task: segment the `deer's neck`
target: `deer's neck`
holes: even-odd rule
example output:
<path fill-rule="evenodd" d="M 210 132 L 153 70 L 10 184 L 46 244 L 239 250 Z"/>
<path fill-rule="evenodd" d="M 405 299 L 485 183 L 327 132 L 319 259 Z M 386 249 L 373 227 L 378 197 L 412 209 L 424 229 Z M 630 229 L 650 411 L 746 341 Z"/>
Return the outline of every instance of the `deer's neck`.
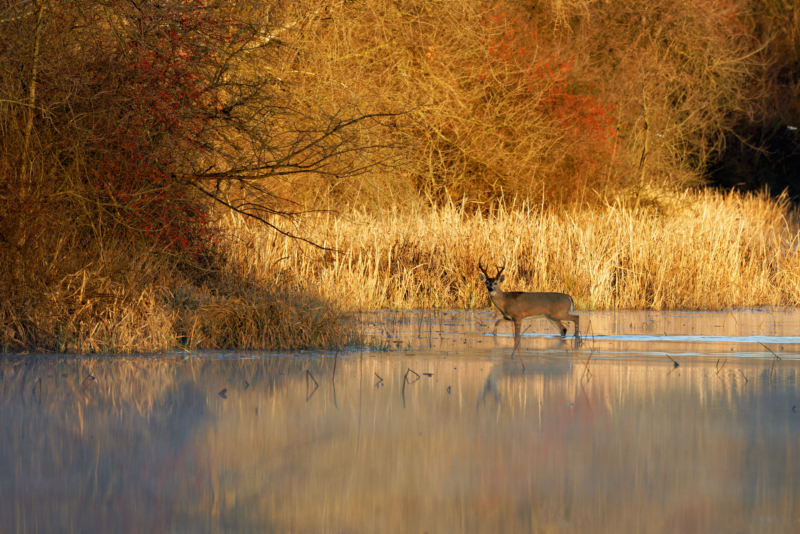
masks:
<path fill-rule="evenodd" d="M 507 302 L 507 294 L 498 288 L 496 286 L 493 291 L 489 293 L 490 299 L 495 306 L 502 312 L 505 313 L 505 309 Z"/>

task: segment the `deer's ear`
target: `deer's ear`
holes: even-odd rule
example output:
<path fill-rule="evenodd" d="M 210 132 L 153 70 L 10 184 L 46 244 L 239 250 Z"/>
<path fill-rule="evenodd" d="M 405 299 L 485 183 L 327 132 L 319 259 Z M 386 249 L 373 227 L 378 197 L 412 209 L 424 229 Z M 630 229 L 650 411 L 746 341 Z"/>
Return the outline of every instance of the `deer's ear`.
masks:
<path fill-rule="evenodd" d="M 504 281 L 505 277 L 505 275 L 501 275 L 496 281 L 498 283 L 502 283 Z"/>
<path fill-rule="evenodd" d="M 486 276 L 481 272 L 480 274 L 479 272 L 479 277 L 482 282 L 485 282 L 486 280 Z"/>

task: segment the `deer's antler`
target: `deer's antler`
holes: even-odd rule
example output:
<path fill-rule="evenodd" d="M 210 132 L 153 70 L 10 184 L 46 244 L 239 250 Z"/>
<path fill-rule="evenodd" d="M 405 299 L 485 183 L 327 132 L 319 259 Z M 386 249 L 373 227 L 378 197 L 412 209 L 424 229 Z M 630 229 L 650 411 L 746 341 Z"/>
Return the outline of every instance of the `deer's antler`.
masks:
<path fill-rule="evenodd" d="M 497 271 L 498 271 L 495 278 L 499 278 L 505 268 L 505 260 L 502 266 L 496 266 Z"/>
<path fill-rule="evenodd" d="M 482 256 L 478 263 L 478 266 L 479 268 L 487 278 L 491 278 L 482 265 Z"/>

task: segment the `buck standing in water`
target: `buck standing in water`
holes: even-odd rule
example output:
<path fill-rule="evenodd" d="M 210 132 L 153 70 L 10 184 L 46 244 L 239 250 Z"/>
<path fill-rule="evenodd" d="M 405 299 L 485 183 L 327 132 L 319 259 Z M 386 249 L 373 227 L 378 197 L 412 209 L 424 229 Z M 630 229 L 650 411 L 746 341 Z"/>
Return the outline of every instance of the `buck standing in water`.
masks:
<path fill-rule="evenodd" d="M 579 331 L 579 316 L 574 314 L 574 306 L 572 298 L 567 294 L 547 292 L 543 293 L 511 292 L 503 292 L 498 286 L 505 278 L 502 273 L 506 266 L 498 267 L 496 277 L 490 277 L 479 261 L 480 280 L 486 285 L 491 301 L 501 313 L 503 317 L 496 322 L 493 332 L 495 336 L 499 322 L 505 320 L 512 321 L 514 325 L 515 348 L 520 355 L 519 348 L 521 332 L 521 323 L 523 319 L 531 317 L 536 318 L 545 316 L 558 330 L 563 338 L 568 331 L 562 321 L 574 322 L 576 340 L 580 340 Z"/>

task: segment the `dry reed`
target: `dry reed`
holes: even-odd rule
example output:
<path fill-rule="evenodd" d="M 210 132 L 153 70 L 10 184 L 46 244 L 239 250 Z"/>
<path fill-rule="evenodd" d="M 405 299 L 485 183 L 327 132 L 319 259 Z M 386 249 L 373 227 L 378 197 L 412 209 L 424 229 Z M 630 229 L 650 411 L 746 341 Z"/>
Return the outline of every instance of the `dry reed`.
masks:
<path fill-rule="evenodd" d="M 718 309 L 759 306 L 792 306 L 800 304 L 800 261 L 790 205 L 785 198 L 774 200 L 765 195 L 725 194 L 708 191 L 683 194 L 664 211 L 639 210 L 617 205 L 602 210 L 565 213 L 546 212 L 531 204 L 508 210 L 500 207 L 487 214 L 473 213 L 454 203 L 441 208 L 394 209 L 374 214 L 356 210 L 340 215 L 325 213 L 305 219 L 305 231 L 329 251 L 285 238 L 232 216 L 221 223 L 236 238 L 229 253 L 245 274 L 286 288 L 313 289 L 352 310 L 427 308 L 469 308 L 489 306 L 486 293 L 477 282 L 477 261 L 506 263 L 506 290 L 561 291 L 572 294 L 581 309 Z"/>
<path fill-rule="evenodd" d="M 370 212 L 359 210 L 337 215 L 331 212 L 306 215 L 300 228 L 275 218 L 275 225 L 309 237 L 328 249 L 321 249 L 229 215 L 219 222 L 229 239 L 225 269 L 213 283 L 197 284 L 156 262 L 141 261 L 136 270 L 117 275 L 104 265 L 81 269 L 49 287 L 37 306 L 29 306 L 23 316 L 6 308 L 0 319 L 0 333 L 5 351 L 32 349 L 66 352 L 158 352 L 173 349 L 268 349 L 339 348 L 357 343 L 358 323 L 347 319 L 347 312 L 391 308 L 488 308 L 487 294 L 477 280 L 477 262 L 506 263 L 506 290 L 561 291 L 571 294 L 581 309 L 719 309 L 760 306 L 795 306 L 799 304 L 800 258 L 790 205 L 785 198 L 774 200 L 766 196 L 703 192 L 682 195 L 663 211 L 631 209 L 618 205 L 601 210 L 561 213 L 544 211 L 533 205 L 494 209 L 482 214 L 452 203 L 442 208 L 421 207 Z"/>
<path fill-rule="evenodd" d="M 178 273 L 170 272 L 157 262 L 142 261 L 137 264 L 143 276 L 139 281 L 133 276 L 113 277 L 105 266 L 77 271 L 50 287 L 36 304 L 28 307 L 23 315 L 0 309 L 0 338 L 4 352 L 24 350 L 75 353 L 138 353 L 201 349 L 257 349 L 280 350 L 343 348 L 356 342 L 356 330 L 339 308 L 314 291 L 299 291 L 265 287 L 257 281 L 219 273 L 219 279 L 208 284 L 191 283 Z"/>
<path fill-rule="evenodd" d="M 191 348 L 241 349 L 247 350 L 258 349 L 288 350 L 302 348 L 341 348 L 356 342 L 356 334 L 351 325 L 345 324 L 345 315 L 320 295 L 306 291 L 287 292 L 262 290 L 250 286 L 247 291 L 234 292 L 222 298 L 213 295 L 211 291 L 194 288 L 187 289 L 192 295 L 188 306 L 184 300 L 174 326 L 184 344 Z"/>

